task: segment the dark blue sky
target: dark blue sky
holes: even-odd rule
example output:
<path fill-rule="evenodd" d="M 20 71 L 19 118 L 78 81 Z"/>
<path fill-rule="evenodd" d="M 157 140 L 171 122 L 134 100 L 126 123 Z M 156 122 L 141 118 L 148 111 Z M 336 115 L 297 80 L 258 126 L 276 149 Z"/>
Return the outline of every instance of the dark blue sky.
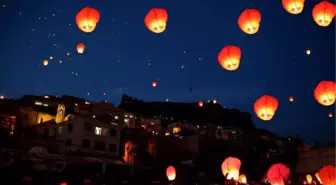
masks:
<path fill-rule="evenodd" d="M 172 101 L 194 101 L 216 98 L 223 105 L 252 113 L 255 124 L 259 127 L 263 127 L 282 135 L 299 133 L 310 142 L 316 139 L 322 141 L 333 140 L 335 136 L 335 119 L 328 117 L 328 112 L 335 112 L 334 106 L 324 108 L 315 101 L 312 91 L 320 80 L 335 80 L 335 22 L 326 28 L 320 27 L 313 21 L 311 11 L 317 0 L 307 1 L 302 15 L 291 15 L 284 10 L 280 0 L 238 0 L 234 1 L 216 0 L 101 0 L 97 1 L 69 0 L 4 0 L 0 8 L 1 25 L 0 44 L 1 71 L 0 76 L 0 94 L 13 97 L 25 94 L 66 94 L 84 97 L 90 100 L 106 100 L 117 102 L 122 92 L 146 100 L 162 101 L 167 97 Z M 256 99 L 265 93 L 279 98 L 279 108 L 273 120 L 268 122 L 260 121 L 253 112 L 253 104 Z M 78 29 L 75 22 L 76 13 L 85 6 L 90 6 L 100 10 L 101 18 L 94 33 L 86 34 Z M 169 15 L 167 30 L 161 34 L 153 34 L 144 26 L 144 18 L 150 8 L 161 7 L 167 9 Z M 262 17 L 260 31 L 254 35 L 247 35 L 240 30 L 237 24 L 237 18 L 245 8 L 255 8 L 261 11 Z M 235 45 L 241 47 L 242 53 L 240 68 L 232 72 L 222 69 L 217 60 L 218 53 L 225 45 Z M 76 53 L 76 45 L 82 41 L 87 47 L 83 56 Z M 50 56 L 54 56 L 47 67 L 42 66 L 42 61 Z M 150 85 L 154 80 L 158 81 L 158 87 L 154 88 Z M 295 103 L 288 102 L 289 96 L 295 96 Z M 304 52 L 309 48 L 313 52 L 309 56 Z M 71 56 L 67 57 L 66 52 L 71 52 Z M 193 92 L 188 91 L 193 87 Z M 63 63 L 59 64 L 60 59 Z M 107 95 L 103 96 L 104 91 Z"/>

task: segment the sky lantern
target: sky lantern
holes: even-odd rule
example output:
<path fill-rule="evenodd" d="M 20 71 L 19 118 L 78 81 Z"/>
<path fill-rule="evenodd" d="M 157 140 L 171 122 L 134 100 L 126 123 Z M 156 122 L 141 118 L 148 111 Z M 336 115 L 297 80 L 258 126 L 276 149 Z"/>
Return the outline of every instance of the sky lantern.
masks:
<path fill-rule="evenodd" d="M 309 174 L 307 174 L 306 177 L 307 183 L 310 184 L 312 183 L 312 176 Z"/>
<path fill-rule="evenodd" d="M 310 55 L 311 54 L 311 50 L 309 49 L 307 49 L 306 52 L 307 55 Z"/>
<path fill-rule="evenodd" d="M 335 5 L 327 1 L 323 1 L 315 5 L 313 9 L 312 14 L 314 20 L 319 26 L 326 27 L 330 25 L 336 13 L 336 9 Z"/>
<path fill-rule="evenodd" d="M 241 164 L 241 161 L 237 158 L 231 157 L 227 157 L 223 162 L 221 166 L 221 169 L 224 176 L 226 176 L 227 179 L 230 179 L 239 180 L 239 172 Z"/>
<path fill-rule="evenodd" d="M 322 182 L 319 176 L 319 175 L 318 171 L 316 174 L 315 172 L 315 176 L 317 180 L 318 180 L 321 185 L 322 183 Z"/>
<path fill-rule="evenodd" d="M 153 81 L 152 84 L 153 87 L 156 87 L 157 86 L 157 82 L 155 81 Z"/>
<path fill-rule="evenodd" d="M 254 102 L 254 110 L 257 116 L 261 119 L 265 121 L 268 121 L 272 119 L 278 107 L 278 100 L 274 97 L 267 95 L 263 95 L 265 96 L 262 96 Z"/>
<path fill-rule="evenodd" d="M 43 64 L 44 66 L 48 66 L 49 63 L 48 60 L 43 60 Z"/>
<path fill-rule="evenodd" d="M 336 83 L 333 81 L 321 81 L 316 87 L 314 91 L 314 96 L 318 103 L 322 104 L 320 105 L 328 106 L 332 105 L 335 103 L 336 93 Z"/>
<path fill-rule="evenodd" d="M 220 65 L 225 69 L 230 71 L 237 70 L 240 64 L 241 53 L 241 49 L 239 47 L 235 46 L 225 46 L 220 52 L 218 56 L 218 60 Z"/>
<path fill-rule="evenodd" d="M 79 43 L 77 46 L 77 52 L 81 54 L 83 53 L 85 49 L 85 45 L 83 43 Z"/>
<path fill-rule="evenodd" d="M 333 117 L 333 113 L 331 112 L 329 112 L 328 117 L 332 118 Z"/>
<path fill-rule="evenodd" d="M 245 9 L 241 14 L 238 19 L 238 24 L 241 30 L 246 33 L 249 34 L 254 34 L 258 32 L 260 25 L 261 19 L 261 15 L 259 11 L 255 9 Z"/>
<path fill-rule="evenodd" d="M 202 102 L 204 101 L 199 101 L 198 103 L 199 107 L 202 107 L 204 103 Z"/>
<path fill-rule="evenodd" d="M 290 96 L 289 99 L 290 102 L 293 102 L 294 101 L 294 97 L 292 96 Z"/>
<path fill-rule="evenodd" d="M 243 174 L 242 173 L 239 177 L 239 182 L 242 184 L 246 184 L 247 183 L 247 179 L 245 175 Z"/>
<path fill-rule="evenodd" d="M 99 11 L 93 8 L 89 7 L 85 7 L 77 13 L 76 18 L 76 23 L 80 30 L 81 30 L 84 32 L 89 33 L 95 30 L 96 26 L 99 21 L 100 17 L 100 15 Z"/>
<path fill-rule="evenodd" d="M 166 10 L 162 8 L 153 8 L 146 15 L 144 20 L 145 24 L 149 30 L 155 33 L 161 33 L 165 31 L 167 24 L 168 18 L 168 14 Z"/>
<path fill-rule="evenodd" d="M 176 171 L 174 167 L 173 166 L 169 166 L 166 170 L 166 174 L 169 181 L 174 181 L 176 177 Z"/>
<path fill-rule="evenodd" d="M 275 164 L 270 167 L 267 173 L 267 178 L 271 185 L 284 185 L 287 180 L 289 179 L 290 173 L 290 169 L 286 166 L 284 164 L 278 163 L 279 164 Z"/>
<path fill-rule="evenodd" d="M 290 13 L 293 14 L 299 14 L 303 11 L 305 0 L 282 0 L 282 4 L 285 10 Z"/>
<path fill-rule="evenodd" d="M 320 179 L 323 185 L 335 185 L 336 183 L 336 170 L 335 166 L 331 165 L 327 165 L 325 166 L 318 172 L 319 176 Z"/>

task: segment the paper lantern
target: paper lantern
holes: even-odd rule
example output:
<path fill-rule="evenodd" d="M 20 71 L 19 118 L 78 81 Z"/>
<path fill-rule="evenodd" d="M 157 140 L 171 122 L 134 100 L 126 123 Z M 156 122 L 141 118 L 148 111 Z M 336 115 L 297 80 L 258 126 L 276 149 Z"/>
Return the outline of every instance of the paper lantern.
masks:
<path fill-rule="evenodd" d="M 294 97 L 292 96 L 290 96 L 289 99 L 290 102 L 293 102 L 294 101 Z"/>
<path fill-rule="evenodd" d="M 278 163 L 279 164 L 275 164 L 270 167 L 267 173 L 267 178 L 271 185 L 284 185 L 287 180 L 289 179 L 290 173 L 290 169 L 286 166 L 284 164 Z"/>
<path fill-rule="evenodd" d="M 315 5 L 313 9 L 312 14 L 314 21 L 320 26 L 325 27 L 329 26 L 334 18 L 336 13 L 336 9 L 335 5 L 327 1 L 323 1 Z"/>
<path fill-rule="evenodd" d="M 243 174 L 242 173 L 239 177 L 239 182 L 242 184 L 246 184 L 247 183 L 247 179 L 245 175 Z"/>
<path fill-rule="evenodd" d="M 315 176 L 317 180 L 318 180 L 321 185 L 322 183 L 322 182 L 319 176 L 319 173 L 315 173 Z"/>
<path fill-rule="evenodd" d="M 220 65 L 225 69 L 230 71 L 237 70 L 240 64 L 241 52 L 240 48 L 236 46 L 225 46 L 220 52 L 218 56 L 218 60 Z"/>
<path fill-rule="evenodd" d="M 332 118 L 333 117 L 333 113 L 331 111 L 328 115 L 328 117 Z"/>
<path fill-rule="evenodd" d="M 153 81 L 152 84 L 153 87 L 156 87 L 157 86 L 157 82 L 155 81 Z"/>
<path fill-rule="evenodd" d="M 256 100 L 256 101 L 254 104 L 254 110 L 257 116 L 261 119 L 265 121 L 268 121 L 272 119 L 278 107 L 278 101 L 277 99 L 273 97 L 268 95 L 265 95 Z"/>
<path fill-rule="evenodd" d="M 203 101 L 199 101 L 198 103 L 199 107 L 202 107 L 203 105 Z"/>
<path fill-rule="evenodd" d="M 303 11 L 305 0 L 282 0 L 282 4 L 285 10 L 290 13 L 293 14 L 299 14 Z"/>
<path fill-rule="evenodd" d="M 43 63 L 44 66 L 48 66 L 49 63 L 48 60 L 44 60 Z"/>
<path fill-rule="evenodd" d="M 321 81 L 316 87 L 314 91 L 314 96 L 318 103 L 322 104 L 320 105 L 328 106 L 332 105 L 335 103 L 336 93 L 336 83 L 332 81 Z"/>
<path fill-rule="evenodd" d="M 223 162 L 221 166 L 222 173 L 227 179 L 231 179 L 238 180 L 239 178 L 239 172 L 241 164 L 241 161 L 237 158 L 231 157 L 227 157 Z"/>
<path fill-rule="evenodd" d="M 307 183 L 310 184 L 312 183 L 312 176 L 309 174 L 307 174 L 306 177 Z"/>
<path fill-rule="evenodd" d="M 76 23 L 79 29 L 83 31 L 84 32 L 89 33 L 95 30 L 96 26 L 100 19 L 100 15 L 99 11 L 93 8 L 89 7 L 85 7 L 77 13 L 76 18 Z"/>
<path fill-rule="evenodd" d="M 336 185 L 336 170 L 335 166 L 331 165 L 327 165 L 323 167 L 318 173 L 321 181 L 323 185 Z"/>
<path fill-rule="evenodd" d="M 145 24 L 149 30 L 155 33 L 161 33 L 165 31 L 167 24 L 168 18 L 168 14 L 166 10 L 162 8 L 153 8 L 146 15 L 144 20 Z"/>
<path fill-rule="evenodd" d="M 255 9 L 245 9 L 241 14 L 238 19 L 238 24 L 241 30 L 246 33 L 249 34 L 254 34 L 258 32 L 260 25 L 261 19 L 261 15 L 259 11 Z"/>
<path fill-rule="evenodd" d="M 174 181 L 176 177 L 176 171 L 174 167 L 173 166 L 169 166 L 166 170 L 166 175 L 169 181 Z"/>
<path fill-rule="evenodd" d="M 306 52 L 307 55 L 310 55 L 311 54 L 311 50 L 309 49 L 307 49 Z"/>
<path fill-rule="evenodd" d="M 85 49 L 85 45 L 83 43 L 79 43 L 77 46 L 77 52 L 81 54 L 83 53 Z"/>

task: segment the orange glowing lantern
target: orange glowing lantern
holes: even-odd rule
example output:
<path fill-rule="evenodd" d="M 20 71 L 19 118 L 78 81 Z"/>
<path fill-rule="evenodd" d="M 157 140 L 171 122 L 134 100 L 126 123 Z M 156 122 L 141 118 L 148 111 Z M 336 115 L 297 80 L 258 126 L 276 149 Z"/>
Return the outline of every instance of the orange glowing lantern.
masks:
<path fill-rule="evenodd" d="M 176 177 L 176 171 L 174 167 L 173 166 L 169 166 L 166 170 L 166 174 L 169 181 L 174 181 Z"/>
<path fill-rule="evenodd" d="M 327 185 L 335 185 L 336 183 L 336 170 L 335 166 L 331 165 L 327 165 L 325 166 L 320 170 L 318 174 L 319 174 L 320 179 L 322 183 L 320 184 Z"/>
<path fill-rule="evenodd" d="M 278 107 L 278 101 L 277 99 L 273 97 L 268 95 L 265 95 L 256 100 L 256 101 L 254 104 L 254 110 L 257 116 L 261 119 L 265 121 L 268 121 L 272 119 Z"/>
<path fill-rule="evenodd" d="M 285 10 L 290 13 L 293 14 L 299 14 L 303 11 L 305 0 L 282 0 L 282 4 Z"/>
<path fill-rule="evenodd" d="M 279 164 L 275 164 L 270 167 L 267 173 L 267 178 L 271 185 L 284 185 L 287 180 L 289 179 L 290 173 L 290 169 L 288 167 L 283 164 L 277 163 Z"/>
<path fill-rule="evenodd" d="M 331 118 L 333 117 L 333 113 L 331 112 L 327 115 Z"/>
<path fill-rule="evenodd" d="M 241 54 L 241 50 L 239 47 L 235 46 L 225 46 L 220 52 L 218 56 L 218 60 L 220 65 L 225 69 L 231 71 L 238 69 L 240 62 Z"/>
<path fill-rule="evenodd" d="M 317 180 L 318 180 L 321 185 L 322 183 L 322 182 L 319 176 L 319 173 L 316 173 L 315 176 Z"/>
<path fill-rule="evenodd" d="M 199 107 L 202 107 L 203 105 L 203 101 L 199 101 L 198 103 Z"/>
<path fill-rule="evenodd" d="M 307 174 L 306 177 L 307 183 L 310 184 L 312 183 L 312 176 L 309 174 Z"/>
<path fill-rule="evenodd" d="M 146 15 L 144 20 L 145 24 L 149 30 L 155 33 L 161 33 L 165 31 L 167 24 L 168 18 L 168 14 L 166 10 L 162 8 L 153 8 Z"/>
<path fill-rule="evenodd" d="M 326 27 L 330 25 L 332 21 L 336 14 L 336 6 L 333 4 L 327 1 L 323 1 L 315 5 L 314 9 L 313 7 L 312 15 L 314 20 L 319 26 Z"/>
<path fill-rule="evenodd" d="M 294 97 L 292 96 L 290 96 L 289 99 L 290 102 L 293 102 L 294 101 Z"/>
<path fill-rule="evenodd" d="M 241 30 L 246 33 L 249 34 L 254 34 L 258 32 L 260 25 L 261 19 L 261 15 L 259 11 L 255 9 L 245 9 L 241 14 L 238 19 L 238 24 Z"/>
<path fill-rule="evenodd" d="M 239 180 L 239 172 L 241 164 L 241 161 L 237 158 L 231 157 L 229 157 L 225 159 L 222 164 L 221 167 L 223 175 L 226 176 L 227 179 L 230 179 Z"/>
<path fill-rule="evenodd" d="M 83 53 L 85 49 L 85 45 L 83 43 L 79 43 L 77 46 L 77 52 L 81 54 Z"/>
<path fill-rule="evenodd" d="M 44 66 L 48 66 L 49 63 L 48 60 L 44 60 L 43 63 Z"/>
<path fill-rule="evenodd" d="M 314 91 L 314 94 L 316 101 L 322 105 L 327 106 L 333 105 L 335 103 L 336 93 L 336 83 L 332 81 L 321 81 L 317 86 Z"/>
<path fill-rule="evenodd" d="M 93 32 L 95 30 L 96 26 L 100 19 L 100 15 L 99 11 L 93 8 L 89 7 L 85 7 L 77 13 L 76 18 L 76 23 L 80 30 L 87 33 Z"/>
<path fill-rule="evenodd" d="M 153 81 L 152 84 L 153 87 L 156 87 L 157 86 L 157 82 L 155 81 Z"/>
<path fill-rule="evenodd" d="M 242 173 L 239 177 L 239 182 L 242 184 L 246 184 L 247 183 L 247 179 L 245 175 L 243 174 Z"/>

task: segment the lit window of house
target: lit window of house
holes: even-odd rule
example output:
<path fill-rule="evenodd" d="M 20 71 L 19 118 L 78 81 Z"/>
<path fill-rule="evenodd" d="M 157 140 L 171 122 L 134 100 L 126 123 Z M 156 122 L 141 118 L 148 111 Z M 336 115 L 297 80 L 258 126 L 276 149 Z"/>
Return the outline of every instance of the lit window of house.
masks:
<path fill-rule="evenodd" d="M 130 115 L 130 118 L 133 118 L 133 115 Z"/>
<path fill-rule="evenodd" d="M 125 114 L 125 118 L 129 117 L 128 116 L 128 114 Z"/>
<path fill-rule="evenodd" d="M 118 120 L 120 118 L 118 116 L 114 116 L 114 119 Z"/>
<path fill-rule="evenodd" d="M 95 127 L 95 134 L 98 135 L 102 135 L 102 128 L 100 127 Z"/>
<path fill-rule="evenodd" d="M 36 100 L 35 105 L 40 105 L 41 107 L 42 103 L 42 102 L 37 101 Z"/>
<path fill-rule="evenodd" d="M 129 121 L 128 117 L 127 119 L 126 117 L 124 120 L 125 123 L 128 123 Z"/>
<path fill-rule="evenodd" d="M 57 130 L 57 134 L 61 135 L 62 133 L 63 135 L 63 127 L 58 127 Z"/>

